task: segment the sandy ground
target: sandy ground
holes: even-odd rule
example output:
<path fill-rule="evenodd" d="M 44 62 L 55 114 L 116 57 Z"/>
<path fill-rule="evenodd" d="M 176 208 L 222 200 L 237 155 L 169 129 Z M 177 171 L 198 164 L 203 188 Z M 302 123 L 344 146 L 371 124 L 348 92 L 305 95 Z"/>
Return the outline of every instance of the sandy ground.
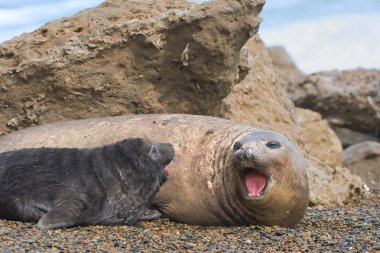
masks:
<path fill-rule="evenodd" d="M 193 226 L 177 223 L 164 219 L 151 222 L 140 222 L 133 226 L 96 226 L 44 231 L 37 228 L 35 224 L 0 220 L 0 251 L 5 252 L 27 251 L 74 252 L 107 252 L 144 251 L 148 252 L 173 251 L 185 252 L 190 251 L 214 251 L 219 252 L 234 251 L 253 251 L 258 252 L 283 251 L 356 252 L 380 252 L 380 194 L 377 193 L 371 197 L 349 205 L 343 208 L 317 210 L 309 208 L 302 222 L 294 228 L 267 227 L 257 226 L 225 227 L 209 227 Z"/>

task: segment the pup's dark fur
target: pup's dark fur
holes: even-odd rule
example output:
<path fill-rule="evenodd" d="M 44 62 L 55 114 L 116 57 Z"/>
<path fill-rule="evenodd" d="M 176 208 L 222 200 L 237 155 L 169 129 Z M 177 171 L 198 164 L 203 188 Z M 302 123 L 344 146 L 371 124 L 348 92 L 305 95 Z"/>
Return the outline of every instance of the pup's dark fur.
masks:
<path fill-rule="evenodd" d="M 164 168 L 173 158 L 174 152 L 171 144 L 153 142 L 139 138 L 131 138 L 113 144 L 91 149 L 47 148 L 25 149 L 1 153 L 0 158 L 0 218 L 14 220 L 38 222 L 38 226 L 42 228 L 60 228 L 78 225 L 90 225 L 101 224 L 105 225 L 120 224 L 132 224 L 140 218 L 149 205 L 155 194 L 166 180 Z"/>

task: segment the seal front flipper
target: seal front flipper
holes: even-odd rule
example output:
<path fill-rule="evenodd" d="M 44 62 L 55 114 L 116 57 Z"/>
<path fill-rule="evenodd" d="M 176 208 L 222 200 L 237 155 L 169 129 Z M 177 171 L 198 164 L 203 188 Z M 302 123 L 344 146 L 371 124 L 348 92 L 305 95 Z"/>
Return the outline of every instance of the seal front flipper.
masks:
<path fill-rule="evenodd" d="M 54 229 L 74 226 L 78 218 L 84 209 L 85 205 L 82 200 L 72 198 L 67 200 L 66 199 L 58 201 L 56 205 L 52 209 L 52 210 L 42 216 L 38 223 L 38 226 L 43 229 Z"/>
<path fill-rule="evenodd" d="M 159 211 L 152 209 L 148 209 L 139 219 L 139 221 L 150 221 L 158 219 L 163 217 L 163 216 Z"/>

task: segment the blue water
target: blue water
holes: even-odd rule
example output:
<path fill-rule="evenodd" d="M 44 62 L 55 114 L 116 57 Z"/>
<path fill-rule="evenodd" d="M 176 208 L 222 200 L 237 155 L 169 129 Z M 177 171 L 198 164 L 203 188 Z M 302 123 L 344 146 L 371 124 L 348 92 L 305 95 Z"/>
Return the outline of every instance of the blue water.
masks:
<path fill-rule="evenodd" d="M 349 69 L 358 67 L 375 68 L 380 69 L 380 0 L 320 0 L 316 1 L 308 0 L 267 0 L 261 15 L 264 19 L 259 32 L 267 46 L 281 45 L 285 47 L 300 69 L 307 73 L 324 70 L 337 69 Z M 98 6 L 103 0 L 0 0 L 0 42 L 9 39 L 22 33 L 32 31 L 45 23 L 58 18 L 66 17 L 86 8 Z M 193 0 L 200 2 L 208 0 Z"/>

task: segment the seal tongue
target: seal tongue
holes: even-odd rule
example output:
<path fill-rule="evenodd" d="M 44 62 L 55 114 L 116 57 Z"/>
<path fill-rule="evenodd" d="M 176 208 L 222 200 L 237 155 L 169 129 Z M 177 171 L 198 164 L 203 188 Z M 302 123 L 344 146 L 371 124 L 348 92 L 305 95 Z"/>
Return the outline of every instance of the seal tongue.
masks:
<path fill-rule="evenodd" d="M 168 178 L 170 174 L 169 166 L 167 165 L 164 169 L 165 174 Z"/>
<path fill-rule="evenodd" d="M 251 170 L 245 174 L 245 182 L 249 197 L 250 196 L 260 196 L 261 191 L 264 189 L 267 179 L 267 177 L 258 171 Z"/>

